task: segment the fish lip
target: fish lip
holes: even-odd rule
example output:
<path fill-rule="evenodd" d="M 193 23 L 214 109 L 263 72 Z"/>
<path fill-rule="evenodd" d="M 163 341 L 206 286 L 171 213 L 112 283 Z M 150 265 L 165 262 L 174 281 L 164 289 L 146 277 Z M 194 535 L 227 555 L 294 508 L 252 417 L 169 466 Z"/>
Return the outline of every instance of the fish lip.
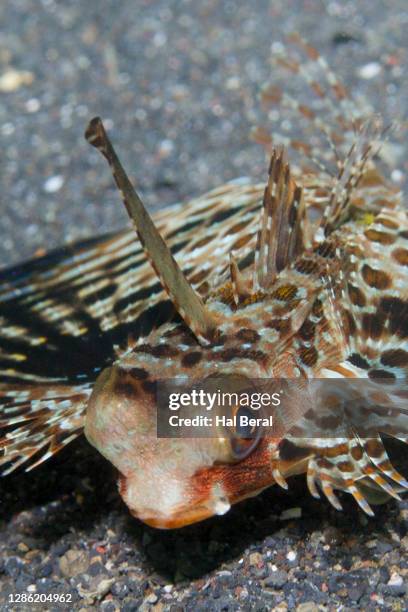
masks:
<path fill-rule="evenodd" d="M 133 516 L 149 526 L 154 528 L 166 530 L 173 529 L 178 529 L 215 517 L 220 517 L 227 513 L 234 505 L 257 495 L 270 485 L 266 485 L 246 495 L 232 498 L 227 502 L 228 506 L 223 512 L 217 512 L 214 507 L 203 503 L 198 503 L 188 509 L 176 512 L 168 516 L 142 516 L 136 512 L 131 512 Z"/>
<path fill-rule="evenodd" d="M 132 512 L 133 516 L 134 516 L 150 527 L 165 530 L 179 529 L 205 520 L 214 516 L 214 511 L 200 504 L 189 509 L 166 517 L 154 516 L 144 516 L 142 517 L 136 513 Z"/>
<path fill-rule="evenodd" d="M 228 512 L 234 505 L 257 495 L 271 485 L 267 485 L 253 491 L 248 494 L 233 497 L 228 499 L 224 510 L 217 512 L 213 503 L 211 504 L 202 501 L 195 504 L 188 508 L 176 511 L 168 515 L 142 515 L 136 511 L 130 510 L 131 514 L 136 518 L 152 528 L 167 530 L 174 529 L 179 529 L 206 520 L 210 518 L 221 517 Z"/>

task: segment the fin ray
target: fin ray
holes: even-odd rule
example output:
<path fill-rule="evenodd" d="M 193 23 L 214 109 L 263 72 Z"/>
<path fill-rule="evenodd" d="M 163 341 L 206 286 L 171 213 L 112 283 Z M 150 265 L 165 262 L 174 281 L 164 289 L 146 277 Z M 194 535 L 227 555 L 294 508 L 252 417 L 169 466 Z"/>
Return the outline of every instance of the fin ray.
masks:
<path fill-rule="evenodd" d="M 206 309 L 201 299 L 188 282 L 163 239 L 156 228 L 150 216 L 129 180 L 106 133 L 101 119 L 96 116 L 90 123 L 86 131 L 85 136 L 89 143 L 100 151 L 107 160 L 110 166 L 128 213 L 135 226 L 137 233 L 145 251 L 163 286 L 168 293 L 174 305 L 187 324 L 203 343 L 207 343 L 214 331 L 216 323 Z"/>
<path fill-rule="evenodd" d="M 303 226 L 306 222 L 302 191 L 293 180 L 284 150 L 278 149 L 273 151 L 269 168 L 269 178 L 264 194 L 260 228 L 258 233 L 255 257 L 255 286 L 266 288 L 271 285 L 280 271 L 287 267 L 304 249 Z"/>

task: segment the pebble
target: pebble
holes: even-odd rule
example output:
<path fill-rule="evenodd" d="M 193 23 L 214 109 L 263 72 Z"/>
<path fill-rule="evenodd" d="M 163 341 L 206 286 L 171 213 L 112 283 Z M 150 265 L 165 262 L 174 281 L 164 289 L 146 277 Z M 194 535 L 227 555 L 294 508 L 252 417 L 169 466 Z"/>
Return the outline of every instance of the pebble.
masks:
<path fill-rule="evenodd" d="M 92 579 L 90 583 L 84 586 L 81 582 L 77 588 L 78 592 L 82 598 L 93 600 L 97 599 L 98 600 L 102 599 L 110 590 L 112 586 L 115 582 L 114 578 L 103 577 L 102 579 Z"/>
<path fill-rule="evenodd" d="M 379 540 L 377 543 L 377 551 L 381 554 L 383 555 L 392 551 L 394 547 L 392 543 L 384 540 Z"/>
<path fill-rule="evenodd" d="M 89 565 L 89 558 L 86 552 L 75 549 L 70 549 L 61 557 L 59 561 L 59 565 L 62 575 L 68 578 L 84 573 L 88 569 Z"/>
<path fill-rule="evenodd" d="M 286 571 L 278 570 L 277 571 L 273 571 L 265 578 L 264 583 L 266 587 L 275 588 L 280 588 L 287 583 L 288 579 L 288 575 Z"/>
<path fill-rule="evenodd" d="M 103 612 L 120 612 L 120 605 L 116 602 L 112 600 L 108 601 L 103 601 L 100 606 L 100 610 Z"/>
<path fill-rule="evenodd" d="M 382 587 L 381 591 L 383 594 L 390 595 L 393 597 L 401 597 L 405 596 L 407 592 L 406 586 L 403 582 L 399 584 L 388 584 Z"/>
<path fill-rule="evenodd" d="M 255 553 L 251 553 L 249 556 L 249 563 L 252 567 L 253 566 L 263 565 L 264 562 L 263 557 L 260 553 L 256 552 Z"/>
<path fill-rule="evenodd" d="M 381 65 L 377 62 L 370 62 L 360 68 L 358 72 L 359 77 L 365 79 L 371 79 L 379 75 L 382 69 Z"/>
<path fill-rule="evenodd" d="M 26 103 L 25 105 L 27 112 L 31 113 L 35 113 L 39 111 L 41 107 L 41 104 L 39 99 L 35 98 L 30 98 Z"/>
<path fill-rule="evenodd" d="M 55 193 L 59 191 L 62 187 L 64 183 L 64 177 L 60 175 L 56 175 L 51 177 L 46 180 L 43 186 L 44 191 L 47 193 Z"/>
<path fill-rule="evenodd" d="M 403 583 L 403 577 L 396 573 L 393 573 L 387 583 L 390 586 L 401 586 Z"/>
<path fill-rule="evenodd" d="M 404 174 L 401 170 L 397 169 L 393 169 L 391 173 L 391 179 L 396 183 L 401 183 L 403 180 L 405 175 Z"/>
<path fill-rule="evenodd" d="M 296 607 L 296 612 L 319 612 L 319 608 L 314 602 L 310 601 L 306 602 L 304 602 L 300 604 L 300 605 Z"/>
<path fill-rule="evenodd" d="M 0 75 L 0 92 L 5 93 L 10 93 L 15 91 L 19 89 L 23 86 L 29 86 L 33 83 L 34 79 L 34 73 L 27 71 L 21 71 L 13 69 L 8 69 L 7 71 Z"/>
<path fill-rule="evenodd" d="M 111 590 L 112 594 L 120 599 L 123 599 L 129 592 L 129 588 L 125 581 L 121 580 L 123 581 L 118 581 L 116 582 L 112 585 Z"/>
<path fill-rule="evenodd" d="M 295 508 L 291 508 L 287 509 L 280 514 L 280 520 L 283 521 L 294 519 L 300 519 L 302 515 L 302 509 L 299 507 L 293 507 Z"/>

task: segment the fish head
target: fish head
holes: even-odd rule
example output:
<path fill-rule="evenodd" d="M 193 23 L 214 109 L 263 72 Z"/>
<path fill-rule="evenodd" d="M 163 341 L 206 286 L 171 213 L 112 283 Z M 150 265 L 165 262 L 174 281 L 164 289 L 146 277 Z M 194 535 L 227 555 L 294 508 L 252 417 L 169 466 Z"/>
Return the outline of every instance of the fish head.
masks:
<path fill-rule="evenodd" d="M 247 319 L 244 307 L 225 323 L 220 322 L 217 340 L 205 347 L 196 342 L 184 325 L 170 326 L 149 338 L 149 343 L 141 344 L 101 374 L 95 386 L 87 408 L 85 434 L 90 443 L 118 469 L 120 494 L 133 515 L 150 525 L 161 528 L 177 528 L 227 512 L 231 505 L 258 493 L 275 482 L 279 448 L 288 426 L 289 414 L 278 412 L 280 404 L 279 395 L 284 380 L 266 378 L 270 363 L 276 361 L 267 355 L 269 348 L 268 334 L 262 337 L 255 327 L 263 324 L 261 314 Z M 273 399 L 267 413 L 275 415 L 274 428 L 265 435 L 260 405 L 239 404 L 243 395 L 259 401 L 261 392 Z M 195 401 L 180 403 L 181 395 L 189 392 L 192 383 L 197 392 L 206 393 Z M 299 469 L 299 460 L 279 462 L 280 469 L 288 474 Z M 242 425 L 241 417 L 246 414 L 257 420 L 254 425 Z M 182 425 L 184 418 L 197 419 L 192 427 Z M 264 312 L 264 306 L 260 301 L 257 307 Z M 221 394 L 229 400 L 221 404 Z M 172 416 L 174 427 L 167 426 Z M 281 355 L 280 363 L 289 361 Z M 251 304 L 252 315 L 256 307 Z M 208 393 L 213 399 L 207 401 Z"/>
<path fill-rule="evenodd" d="M 160 528 L 177 528 L 200 521 L 209 517 L 226 513 L 233 504 L 258 493 L 275 482 L 273 468 L 276 463 L 276 454 L 282 438 L 263 437 L 256 434 L 252 437 L 236 428 L 232 435 L 220 430 L 209 437 L 158 437 L 157 432 L 157 414 L 152 405 L 155 401 L 153 384 L 150 391 L 137 374 L 113 366 L 103 372 L 95 387 L 87 411 L 85 433 L 88 439 L 119 471 L 119 492 L 133 515 L 149 525 Z M 279 466 L 287 472 L 296 473 L 296 466 L 289 460 L 285 469 L 281 461 Z"/>

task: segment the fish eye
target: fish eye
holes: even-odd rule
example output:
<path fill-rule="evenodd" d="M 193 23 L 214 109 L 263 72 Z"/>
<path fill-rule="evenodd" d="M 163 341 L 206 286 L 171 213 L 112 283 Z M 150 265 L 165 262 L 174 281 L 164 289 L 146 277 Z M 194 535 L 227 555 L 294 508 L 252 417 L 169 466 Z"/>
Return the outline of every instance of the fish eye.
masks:
<path fill-rule="evenodd" d="M 262 427 L 254 423 L 254 419 L 257 415 L 249 408 L 245 406 L 239 406 L 234 409 L 236 424 L 231 436 L 231 448 L 233 455 L 236 460 L 241 460 L 247 457 L 256 447 L 260 440 L 262 432 Z"/>
<path fill-rule="evenodd" d="M 225 439 L 228 444 L 229 454 L 229 460 L 232 462 L 237 462 L 246 458 L 257 446 L 262 436 L 262 427 L 248 423 L 248 425 L 243 417 L 253 418 L 260 417 L 259 410 L 253 410 L 249 406 L 237 404 L 232 406 L 227 404 L 223 406 L 218 406 L 218 412 L 226 417 L 235 416 L 235 426 L 228 426 L 223 429 L 226 434 Z M 221 374 L 217 372 L 205 378 L 205 387 L 206 391 L 215 391 L 219 390 L 229 395 L 245 393 L 249 395 L 257 390 L 254 382 L 243 373 L 235 372 L 232 373 L 228 372 Z"/>
<path fill-rule="evenodd" d="M 254 415 L 252 411 L 247 407 L 239 406 L 235 413 L 237 424 L 235 429 L 237 437 L 245 439 L 253 439 L 256 432 L 256 426 L 250 424 L 250 419 L 253 419 Z"/>

